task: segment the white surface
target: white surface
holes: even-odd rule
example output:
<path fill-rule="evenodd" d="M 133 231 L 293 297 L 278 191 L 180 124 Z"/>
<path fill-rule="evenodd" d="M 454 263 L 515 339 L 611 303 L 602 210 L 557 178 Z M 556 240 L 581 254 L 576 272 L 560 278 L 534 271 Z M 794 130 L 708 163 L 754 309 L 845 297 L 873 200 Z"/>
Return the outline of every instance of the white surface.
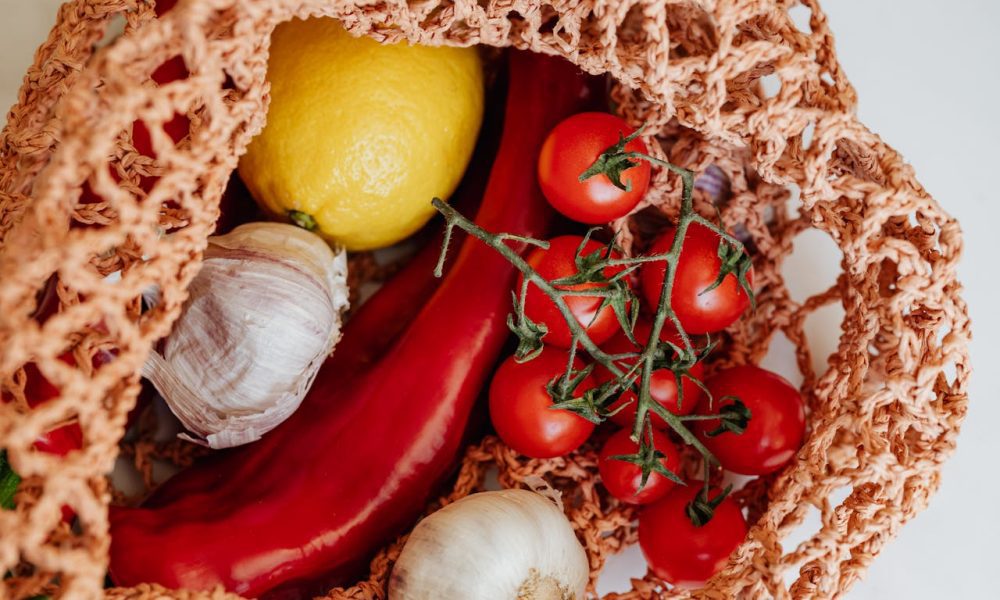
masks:
<path fill-rule="evenodd" d="M 824 5 L 836 37 L 839 58 L 860 96 L 859 113 L 863 121 L 903 154 L 914 165 L 922 183 L 963 224 L 967 251 L 961 270 L 976 335 L 972 350 L 976 371 L 972 380 L 970 408 L 955 457 L 944 467 L 941 489 L 927 510 L 908 525 L 873 564 L 865 580 L 857 584 L 848 596 L 854 600 L 894 598 L 923 599 L 952 598 L 1000 598 L 1000 584 L 995 584 L 994 561 L 996 540 L 1000 535 L 1000 481 L 993 472 L 1000 446 L 992 429 L 1000 422 L 998 350 L 1000 293 L 997 244 L 1000 199 L 988 182 L 1000 168 L 1000 108 L 1000 38 L 995 29 L 1000 20 L 1000 3 L 990 0 L 828 0 Z M 58 0 L 0 0 L 5 18 L 0 26 L 0 108 L 10 107 L 34 51 L 53 22 Z M 604 582 L 615 589 L 643 570 L 641 557 L 634 548 L 613 562 Z M 821 284 L 825 281 L 813 264 L 803 275 Z"/>
<path fill-rule="evenodd" d="M 1000 448 L 990 422 L 1000 421 L 1000 408 L 997 403 L 1000 323 L 996 311 L 1000 304 L 999 269 L 994 260 L 1000 209 L 989 180 L 998 172 L 1000 124 L 995 102 L 1000 92 L 1000 41 L 995 28 L 1000 19 L 1000 4 L 992 0 L 937 1 L 931 0 L 831 0 L 824 5 L 837 41 L 838 57 L 859 94 L 859 117 L 911 161 L 923 185 L 962 224 L 967 252 L 959 269 L 973 321 L 974 340 L 971 349 L 975 371 L 971 381 L 970 406 L 954 457 L 944 466 L 941 487 L 928 509 L 901 530 L 899 535 L 874 562 L 865 580 L 857 584 L 849 597 L 859 599 L 1000 598 L 995 576 L 996 539 L 1000 533 L 1000 484 L 992 469 Z"/>

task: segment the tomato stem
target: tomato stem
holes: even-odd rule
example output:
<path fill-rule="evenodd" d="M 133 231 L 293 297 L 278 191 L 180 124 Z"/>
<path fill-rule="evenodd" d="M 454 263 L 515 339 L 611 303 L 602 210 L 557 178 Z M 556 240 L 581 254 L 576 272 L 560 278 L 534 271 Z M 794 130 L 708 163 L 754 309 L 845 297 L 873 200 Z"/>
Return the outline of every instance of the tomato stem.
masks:
<path fill-rule="evenodd" d="M 711 488 L 706 472 L 706 477 L 703 483 L 703 488 L 692 500 L 685 509 L 687 516 L 695 527 L 700 527 L 705 525 L 713 518 L 715 510 L 732 491 L 732 485 L 729 485 L 713 498 L 709 499 Z"/>
<path fill-rule="evenodd" d="M 446 233 L 457 226 L 499 253 L 524 275 L 525 281 L 534 284 L 544 293 L 551 298 L 566 322 L 572 335 L 577 338 L 589 355 L 603 364 L 616 375 L 620 376 L 624 373 L 610 361 L 610 356 L 601 350 L 590 338 L 574 316 L 563 298 L 564 295 L 572 295 L 573 290 L 560 290 L 540 275 L 522 258 L 518 252 L 505 243 L 511 237 L 491 233 L 483 229 L 465 217 L 461 213 L 438 198 L 434 198 L 431 205 L 446 218 Z M 527 238 L 521 238 L 516 241 L 546 248 L 548 242 Z M 520 304 L 519 317 L 523 317 L 523 301 Z M 442 251 L 442 264 L 447 249 L 444 245 Z"/>

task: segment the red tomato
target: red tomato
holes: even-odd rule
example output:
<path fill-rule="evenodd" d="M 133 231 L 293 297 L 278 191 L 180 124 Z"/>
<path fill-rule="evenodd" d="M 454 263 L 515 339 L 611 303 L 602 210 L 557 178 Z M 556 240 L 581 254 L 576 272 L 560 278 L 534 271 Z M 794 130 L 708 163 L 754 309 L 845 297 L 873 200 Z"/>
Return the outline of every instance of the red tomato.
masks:
<path fill-rule="evenodd" d="M 552 130 L 541 149 L 538 164 L 538 175 L 541 188 L 549 203 L 559 212 L 573 220 L 589 224 L 602 224 L 625 216 L 635 208 L 648 188 L 651 167 L 647 161 L 631 159 L 638 164 L 621 172 L 621 182 L 631 187 L 629 191 L 621 190 L 604 174 L 598 174 L 581 182 L 579 178 L 598 158 L 604 151 L 618 143 L 620 138 L 630 136 L 635 131 L 623 119 L 607 113 L 588 112 L 575 115 L 563 121 Z M 647 148 L 640 139 L 635 139 L 626 144 L 625 151 L 646 154 Z"/>
<path fill-rule="evenodd" d="M 779 375 L 752 365 L 743 365 L 724 370 L 710 377 L 706 384 L 716 402 L 711 410 L 702 402 L 702 410 L 707 414 L 717 414 L 723 406 L 733 404 L 733 400 L 722 400 L 726 396 L 737 396 L 750 411 L 751 416 L 744 432 L 740 434 L 728 431 L 709 437 L 707 433 L 717 428 L 720 422 L 716 419 L 695 422 L 694 431 L 726 470 L 745 475 L 763 475 L 779 470 L 790 462 L 802 445 L 805 433 L 805 411 L 803 401 L 797 389 Z"/>
<path fill-rule="evenodd" d="M 702 398 L 704 392 L 695 382 L 686 377 L 682 378 L 683 399 L 678 406 L 677 382 L 674 373 L 667 369 L 658 369 L 651 374 L 650 396 L 670 412 L 677 415 L 687 415 L 692 413 Z M 625 405 L 626 407 L 611 416 L 611 420 L 621 426 L 630 429 L 635 419 L 637 396 L 633 390 L 627 390 L 609 408 L 613 410 Z M 602 345 L 602 350 L 610 354 L 623 354 L 640 351 L 622 331 Z M 651 322 L 644 316 L 639 318 L 633 330 L 633 335 L 639 343 L 644 344 L 648 342 L 651 329 Z M 661 341 L 668 341 L 682 348 L 683 344 L 677 332 L 665 326 L 661 331 L 660 337 Z M 598 366 L 594 374 L 599 384 L 613 379 L 613 375 L 605 368 Z M 653 426 L 658 429 L 668 429 L 668 424 L 660 417 L 652 413 L 651 418 Z M 690 370 L 691 375 L 701 380 L 705 369 L 701 363 L 696 363 Z M 621 361 L 618 363 L 628 369 L 634 361 Z"/>
<path fill-rule="evenodd" d="M 718 253 L 720 238 L 714 231 L 700 224 L 692 223 L 688 228 L 683 244 L 671 296 L 671 305 L 685 331 L 690 334 L 710 333 L 724 329 L 736 321 L 749 305 L 749 297 L 741 287 L 735 274 L 729 273 L 719 286 L 712 290 L 705 292 L 716 280 L 722 263 Z M 645 264 L 641 269 L 640 278 L 642 294 L 652 310 L 658 305 L 665 274 L 666 262 L 658 261 Z M 650 249 L 649 254 L 664 254 L 670 251 L 676 230 L 672 229 L 662 235 Z M 746 276 L 752 286 L 753 274 L 752 267 Z"/>
<path fill-rule="evenodd" d="M 489 390 L 489 405 L 492 422 L 501 439 L 515 451 L 532 458 L 550 458 L 564 455 L 578 448 L 591 434 L 595 425 L 571 411 L 550 409 L 553 403 L 546 389 L 548 383 L 565 372 L 568 362 L 568 352 L 546 347 L 539 356 L 525 363 L 517 363 L 512 356 L 504 361 L 496 372 Z M 589 375 L 576 389 L 576 396 L 596 385 Z M 577 370 L 584 367 L 579 358 L 573 365 Z"/>
<path fill-rule="evenodd" d="M 630 431 L 622 429 L 611 436 L 604 445 L 600 453 L 599 462 L 599 470 L 603 484 L 611 494 L 623 502 L 633 504 L 648 504 L 662 498 L 677 484 L 661 474 L 652 471 L 644 486 L 640 488 L 642 473 L 640 466 L 633 463 L 610 458 L 617 455 L 633 455 L 639 452 L 639 445 L 630 439 Z M 679 473 L 681 462 L 679 451 L 664 433 L 653 430 L 652 435 L 652 442 L 655 449 L 665 455 L 660 461 L 666 468 L 675 473 Z"/>
<path fill-rule="evenodd" d="M 552 281 L 576 274 L 575 256 L 583 238 L 579 236 L 561 236 L 549 240 L 551 246 L 547 249 L 536 248 L 529 256 L 527 262 L 547 281 Z M 601 309 L 603 298 L 596 296 L 568 296 L 563 298 L 570 310 L 595 344 L 601 344 L 621 329 L 618 320 L 610 304 Z M 572 335 L 566 322 L 553 301 L 534 285 L 529 284 L 525 302 L 525 314 L 532 321 L 545 324 L 549 332 L 543 337 L 545 343 L 561 348 L 570 348 Z M 587 283 L 560 287 L 572 290 L 601 289 L 607 287 L 597 283 Z M 583 251 L 584 255 L 603 250 L 605 245 L 595 240 L 589 240 Z M 610 278 L 625 267 L 605 268 L 604 276 Z M 519 294 L 524 279 L 521 275 L 514 293 Z M 615 252 L 614 257 L 620 256 Z"/>
<path fill-rule="evenodd" d="M 698 588 L 726 565 L 729 557 L 746 537 L 747 525 L 740 507 L 730 498 L 726 498 L 715 508 L 713 517 L 704 526 L 695 526 L 686 513 L 686 507 L 703 488 L 701 482 L 693 481 L 686 486 L 676 486 L 659 502 L 643 507 L 639 517 L 638 534 L 640 547 L 652 571 L 663 580 L 683 588 Z M 710 493 L 710 499 L 715 499 L 720 491 L 714 488 Z"/>

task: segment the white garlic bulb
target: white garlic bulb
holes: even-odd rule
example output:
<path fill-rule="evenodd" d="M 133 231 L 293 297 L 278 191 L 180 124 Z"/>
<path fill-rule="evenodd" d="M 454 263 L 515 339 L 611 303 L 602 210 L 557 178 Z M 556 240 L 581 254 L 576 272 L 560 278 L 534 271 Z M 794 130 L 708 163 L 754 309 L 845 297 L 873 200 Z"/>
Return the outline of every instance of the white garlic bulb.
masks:
<path fill-rule="evenodd" d="M 348 305 L 346 252 L 334 252 L 319 236 L 292 225 L 275 223 L 250 223 L 238 227 L 228 234 L 210 238 L 202 268 L 189 287 L 189 297 L 160 354 L 153 353 L 142 372 L 150 380 L 185 427 L 196 437 L 181 436 L 217 449 L 254 442 L 295 412 L 340 335 L 341 315 Z"/>
<path fill-rule="evenodd" d="M 583 600 L 589 575 L 588 559 L 567 518 L 551 499 L 529 490 L 509 489 L 472 494 L 429 515 L 414 528 L 391 574 L 388 593 L 389 600 L 437 600 L 457 598 L 483 600 Z"/>

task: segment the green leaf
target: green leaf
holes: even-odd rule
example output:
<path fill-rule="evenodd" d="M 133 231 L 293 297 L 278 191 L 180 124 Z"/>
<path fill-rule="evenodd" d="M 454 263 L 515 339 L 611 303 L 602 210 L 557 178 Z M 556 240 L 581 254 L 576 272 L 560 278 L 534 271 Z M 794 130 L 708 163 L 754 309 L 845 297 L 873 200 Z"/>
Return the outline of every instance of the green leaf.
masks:
<path fill-rule="evenodd" d="M 0 452 L 0 506 L 4 509 L 11 510 L 15 507 L 14 500 L 14 496 L 22 479 L 11 467 L 7 459 L 6 449 Z"/>
<path fill-rule="evenodd" d="M 695 362 L 699 362 L 708 357 L 711 353 L 718 345 L 720 340 L 717 339 L 713 340 L 710 334 L 705 334 L 706 342 L 702 348 L 695 348 Z"/>

